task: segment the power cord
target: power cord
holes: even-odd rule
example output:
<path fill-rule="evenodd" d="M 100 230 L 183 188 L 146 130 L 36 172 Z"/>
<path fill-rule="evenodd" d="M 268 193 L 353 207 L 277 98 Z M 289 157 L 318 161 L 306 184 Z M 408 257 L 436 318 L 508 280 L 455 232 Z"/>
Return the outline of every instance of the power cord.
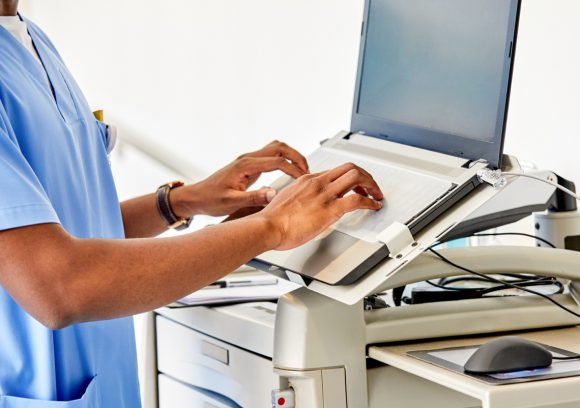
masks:
<path fill-rule="evenodd" d="M 513 274 L 503 273 L 500 275 L 510 278 L 514 278 L 510 283 L 520 284 L 524 282 L 545 282 L 548 284 L 556 279 L 551 277 L 535 275 L 521 274 Z M 448 285 L 453 283 L 460 282 L 467 280 L 479 282 L 488 282 L 487 280 L 477 277 L 467 277 L 462 276 L 456 277 L 441 278 L 438 283 L 440 285 Z"/>
<path fill-rule="evenodd" d="M 487 295 L 496 292 L 512 288 L 511 284 L 516 284 L 521 287 L 541 286 L 554 285 L 558 289 L 550 295 L 553 295 L 563 293 L 565 287 L 555 278 L 543 277 L 539 277 L 531 280 L 517 280 L 510 282 L 511 281 L 498 280 L 504 283 L 503 284 L 487 288 L 472 288 L 448 286 L 450 283 L 468 281 L 484 281 L 489 282 L 489 280 L 479 278 L 475 279 L 471 278 L 458 278 L 454 280 L 438 284 L 431 281 L 425 281 L 430 285 L 441 289 L 462 292 L 479 294 L 481 296 Z"/>
<path fill-rule="evenodd" d="M 455 263 L 444 256 L 432 248 L 427 249 L 439 258 L 446 263 L 458 269 L 468 273 L 498 284 L 503 285 L 529 293 L 543 298 L 549 301 L 558 307 L 576 317 L 580 318 L 580 314 L 577 313 L 553 299 L 549 296 L 544 294 L 527 288 L 522 286 L 505 281 L 500 280 L 472 270 L 464 267 Z"/>
<path fill-rule="evenodd" d="M 464 237 L 465 238 L 475 237 L 498 236 L 522 236 L 531 238 L 540 241 L 544 243 L 552 248 L 557 248 L 554 244 L 547 240 L 541 237 L 534 235 L 525 233 L 517 232 L 495 232 L 493 233 L 478 233 L 474 234 Z M 428 249 L 433 248 L 457 239 L 459 238 L 453 238 L 453 239 L 442 241 L 437 242 Z"/>
<path fill-rule="evenodd" d="M 518 232 L 506 232 L 502 233 L 479 233 L 471 235 L 474 237 L 499 236 L 522 236 L 532 238 L 536 240 L 544 243 L 552 248 L 556 248 L 556 246 L 552 243 L 545 239 L 531 234 L 522 233 Z"/>
<path fill-rule="evenodd" d="M 571 190 L 555 182 L 545 179 L 541 177 L 523 173 L 511 172 L 503 172 L 500 174 L 507 176 L 516 176 L 528 178 L 543 182 L 552 186 L 558 189 L 575 198 L 576 200 L 580 201 L 580 196 Z"/>
<path fill-rule="evenodd" d="M 430 285 L 441 289 L 474 293 L 480 292 L 482 295 L 510 288 L 504 284 L 490 288 L 470 288 L 447 286 L 452 283 L 472 281 L 483 282 L 489 282 L 490 279 L 477 277 L 457 277 L 453 278 L 441 278 L 438 283 L 427 281 Z M 517 284 L 523 286 L 535 286 L 556 285 L 559 289 L 552 294 L 562 293 L 564 289 L 563 285 L 555 278 L 543 276 L 524 274 L 504 274 L 499 275 L 516 279 L 508 283 Z M 522 236 L 531 238 L 540 241 L 553 248 L 556 248 L 554 244 L 543 238 L 529 234 L 517 232 L 503 232 L 499 233 L 481 233 L 472 235 L 469 237 L 502 236 Z M 451 240 L 438 242 L 429 248 L 432 249 Z"/>

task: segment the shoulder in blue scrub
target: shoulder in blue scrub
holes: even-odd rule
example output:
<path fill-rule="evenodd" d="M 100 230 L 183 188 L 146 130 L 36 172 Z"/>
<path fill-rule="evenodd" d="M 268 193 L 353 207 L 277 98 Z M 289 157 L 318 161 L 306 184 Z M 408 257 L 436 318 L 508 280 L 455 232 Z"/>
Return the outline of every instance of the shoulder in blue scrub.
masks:
<path fill-rule="evenodd" d="M 80 238 L 124 238 L 120 207 L 106 153 L 107 134 L 104 125 L 94 119 L 88 104 L 76 83 L 47 36 L 34 24 L 24 19 L 43 65 L 4 28 L 0 27 L 0 192 L 0 231 L 44 223 L 58 223 L 71 234 Z M 7 292 L 0 287 L 0 408 L 73 407 L 135 408 L 140 406 L 135 345 L 132 318 L 78 324 L 56 331 L 45 328 L 15 303 Z M 52 87 L 47 85 L 46 74 Z"/>

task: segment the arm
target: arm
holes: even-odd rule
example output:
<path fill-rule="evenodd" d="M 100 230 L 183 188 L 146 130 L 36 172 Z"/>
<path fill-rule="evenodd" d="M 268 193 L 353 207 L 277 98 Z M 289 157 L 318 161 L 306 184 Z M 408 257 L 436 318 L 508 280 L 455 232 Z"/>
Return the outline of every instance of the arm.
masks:
<path fill-rule="evenodd" d="M 279 170 L 295 178 L 302 176 L 308 172 L 308 166 L 305 158 L 295 150 L 283 143 L 275 141 L 260 150 L 243 155 L 227 166 L 201 182 L 173 189 L 170 194 L 170 204 L 175 214 L 181 218 L 188 218 L 201 214 L 216 216 L 229 215 L 245 208 L 265 206 L 273 197 L 276 191 L 266 188 L 250 192 L 246 191 L 258 178 L 262 173 Z M 153 237 L 165 231 L 167 226 L 157 210 L 155 193 L 122 202 L 121 207 L 126 237 L 131 238 Z"/>
<path fill-rule="evenodd" d="M 247 219 L 217 226 L 180 237 L 163 239 L 109 240 L 74 239 L 57 224 L 47 224 L 17 229 L 0 233 L 1 257 L 2 270 L 11 272 L 3 274 L 2 284 L 26 310 L 48 327 L 59 328 L 75 322 L 106 319 L 143 312 L 166 304 L 212 282 L 236 268 L 260 252 L 272 247 L 276 238 L 265 222 L 254 219 Z M 249 240 L 247 236 L 261 236 L 260 240 Z M 25 259 L 29 253 L 38 254 L 30 259 Z M 219 262 L 214 261 L 219 253 Z"/>
<path fill-rule="evenodd" d="M 351 164 L 324 173 L 302 176 L 296 183 L 279 193 L 265 209 L 251 216 L 183 236 L 167 239 L 105 240 L 73 238 L 55 223 L 19 228 L 0 232 L 0 283 L 18 303 L 42 323 L 52 328 L 59 328 L 78 322 L 114 318 L 150 310 L 168 303 L 210 283 L 261 253 L 273 249 L 283 250 L 298 246 L 316 236 L 346 213 L 358 209 L 380 210 L 382 194 L 369 174 Z M 369 192 L 375 199 L 358 194 L 344 195 L 358 186 Z"/>

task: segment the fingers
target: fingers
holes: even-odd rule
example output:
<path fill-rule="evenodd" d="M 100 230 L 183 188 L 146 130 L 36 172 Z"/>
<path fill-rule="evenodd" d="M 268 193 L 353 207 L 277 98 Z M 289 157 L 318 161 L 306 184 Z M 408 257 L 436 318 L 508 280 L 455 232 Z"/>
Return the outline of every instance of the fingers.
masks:
<path fill-rule="evenodd" d="M 328 190 L 340 197 L 352 190 L 363 196 L 370 194 L 375 200 L 382 200 L 384 196 L 378 185 L 371 175 L 363 169 L 351 163 L 348 163 L 331 170 L 322 176 L 329 185 Z"/>
<path fill-rule="evenodd" d="M 298 178 L 305 174 L 304 170 L 293 163 L 287 161 L 285 158 L 279 156 L 277 157 L 248 157 L 241 159 L 240 164 L 244 172 L 253 175 L 265 172 L 280 170 L 286 174 L 294 178 Z"/>
<path fill-rule="evenodd" d="M 368 194 L 366 190 L 362 187 L 358 186 L 354 188 L 354 192 L 361 195 L 366 196 L 368 196 Z"/>
<path fill-rule="evenodd" d="M 283 157 L 289 160 L 296 165 L 306 173 L 310 172 L 309 171 L 309 167 L 306 160 L 304 156 L 294 149 L 287 145 L 282 142 L 277 148 L 282 156 Z"/>
<path fill-rule="evenodd" d="M 253 191 L 233 191 L 230 199 L 233 204 L 240 208 L 249 208 L 262 207 L 266 205 L 273 200 L 276 195 L 276 191 L 267 187 L 262 189 Z"/>
<path fill-rule="evenodd" d="M 372 176 L 367 171 L 353 163 L 346 163 L 341 165 L 327 171 L 327 181 L 331 182 L 337 179 L 346 173 L 351 170 L 357 170 L 361 173 L 372 179 Z"/>
<path fill-rule="evenodd" d="M 340 199 L 336 203 L 340 211 L 344 214 L 357 210 L 363 209 L 376 211 L 382 209 L 382 204 L 374 199 L 357 194 L 352 194 Z"/>
<path fill-rule="evenodd" d="M 255 152 L 249 153 L 242 157 L 282 157 L 289 161 L 295 165 L 303 171 L 303 173 L 308 173 L 309 170 L 307 162 L 304 156 L 297 151 L 286 144 L 278 141 L 273 141 L 262 149 Z"/>

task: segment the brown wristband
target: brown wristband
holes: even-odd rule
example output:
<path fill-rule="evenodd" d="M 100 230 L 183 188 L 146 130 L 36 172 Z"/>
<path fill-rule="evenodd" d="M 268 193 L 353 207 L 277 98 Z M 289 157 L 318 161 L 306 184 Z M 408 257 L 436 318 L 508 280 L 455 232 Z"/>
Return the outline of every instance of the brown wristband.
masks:
<path fill-rule="evenodd" d="M 177 230 L 182 230 L 188 228 L 193 218 L 181 218 L 177 217 L 171 207 L 169 197 L 170 191 L 174 188 L 185 185 L 182 181 L 172 181 L 174 182 L 166 183 L 158 188 L 156 194 L 156 201 L 158 210 L 161 216 L 166 222 L 169 228 Z"/>

